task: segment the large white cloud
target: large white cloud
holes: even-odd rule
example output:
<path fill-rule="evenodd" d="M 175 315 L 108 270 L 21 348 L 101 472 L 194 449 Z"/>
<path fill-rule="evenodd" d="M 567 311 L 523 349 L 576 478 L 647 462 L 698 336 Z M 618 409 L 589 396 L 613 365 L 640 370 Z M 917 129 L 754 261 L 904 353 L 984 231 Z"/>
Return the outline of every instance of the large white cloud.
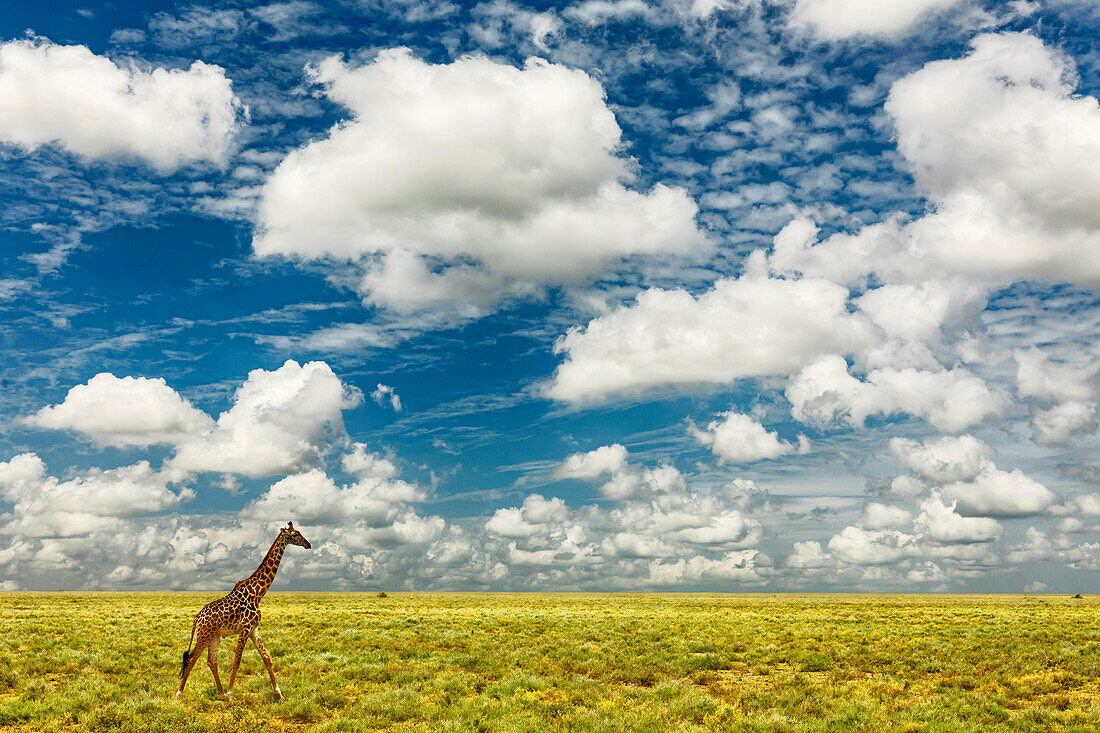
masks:
<path fill-rule="evenodd" d="M 110 373 L 100 373 L 84 384 L 71 388 L 62 404 L 45 407 L 23 421 L 38 428 L 73 430 L 102 445 L 121 446 L 147 446 L 155 444 L 177 444 L 213 427 L 213 419 L 193 406 L 159 378 L 117 377 Z"/>
<path fill-rule="evenodd" d="M 815 541 L 793 543 L 791 554 L 786 558 L 785 565 L 800 572 L 816 571 L 828 566 L 831 560 L 824 552 L 819 542 Z"/>
<path fill-rule="evenodd" d="M 923 249 L 950 270 L 985 279 L 992 277 L 1042 279 L 1096 285 L 1100 280 L 1100 107 L 1095 98 L 1073 94 L 1075 74 L 1071 60 L 1033 36 L 1017 33 L 979 35 L 972 43 L 972 52 L 960 59 L 937 61 L 893 83 L 885 108 L 896 124 L 899 150 L 912 166 L 918 183 L 937 206 L 934 212 L 908 226 L 909 233 Z"/>
<path fill-rule="evenodd" d="M 353 69 L 331 57 L 312 72 L 330 98 L 352 111 L 353 118 L 333 128 L 326 139 L 315 141 L 287 156 L 264 186 L 253 247 L 259 256 L 282 255 L 298 258 L 351 260 L 364 268 L 360 289 L 367 301 L 404 311 L 451 302 L 484 305 L 506 291 L 518 292 L 545 285 L 581 283 L 632 254 L 696 253 L 710 246 L 693 221 L 697 207 L 684 191 L 658 185 L 646 194 L 627 189 L 629 162 L 617 154 L 621 133 L 599 83 L 581 71 L 532 59 L 521 69 L 479 57 L 467 57 L 446 65 L 428 65 L 402 49 L 381 52 L 373 62 Z"/>
<path fill-rule="evenodd" d="M 897 283 L 885 284 L 865 292 L 856 302 L 862 312 L 867 314 L 888 339 L 935 345 L 941 340 L 945 328 L 976 325 L 978 321 L 978 313 L 986 306 L 986 293 L 984 289 L 971 283 L 940 279 L 921 281 L 917 283 Z"/>
<path fill-rule="evenodd" d="M 890 506 L 875 502 L 871 502 L 865 506 L 859 521 L 859 525 L 862 529 L 874 531 L 901 527 L 909 524 L 913 518 L 910 512 L 900 507 Z"/>
<path fill-rule="evenodd" d="M 973 480 L 982 470 L 984 462 L 992 457 L 992 450 L 986 444 L 969 434 L 956 437 L 948 436 L 931 439 L 922 442 L 901 438 L 892 438 L 889 444 L 890 452 L 908 468 L 925 478 L 938 483 Z"/>
<path fill-rule="evenodd" d="M 970 516 L 1008 517 L 1040 514 L 1052 505 L 1055 495 L 1043 485 L 1018 470 L 1008 472 L 997 469 L 991 462 L 985 461 L 980 473 L 973 480 L 953 482 L 943 487 L 942 493 L 946 500 L 956 502 L 959 513 Z"/>
<path fill-rule="evenodd" d="M 927 255 L 898 217 L 864 228 L 855 234 L 837 233 L 822 241 L 817 241 L 818 227 L 801 216 L 789 222 L 773 239 L 773 248 L 767 259 L 767 267 L 772 273 L 787 277 L 821 277 L 861 292 L 852 302 L 879 330 L 880 342 L 856 355 L 863 365 L 869 367 L 934 366 L 953 340 L 962 334 L 981 331 L 980 313 L 988 302 L 989 278 L 977 279 L 949 271 Z"/>
<path fill-rule="evenodd" d="M 1033 438 L 1036 444 L 1046 446 L 1066 444 L 1076 434 L 1093 432 L 1097 429 L 1096 408 L 1092 403 L 1065 402 L 1048 409 L 1036 409 L 1032 416 L 1032 425 L 1035 431 Z"/>
<path fill-rule="evenodd" d="M 1033 439 L 1036 444 L 1045 446 L 1066 444 L 1077 434 L 1096 431 L 1096 404 L 1091 401 L 1096 395 L 1096 376 L 1100 363 L 1093 361 L 1082 364 L 1055 363 L 1050 360 L 1045 353 L 1036 348 L 1016 350 L 1014 355 L 1017 363 L 1016 381 L 1018 396 L 1035 399 L 1041 404 L 1033 406 L 1032 415 Z"/>
<path fill-rule="evenodd" d="M 154 471 L 146 461 L 115 469 L 89 469 L 64 480 L 47 475 L 45 464 L 35 453 L 24 453 L 16 456 L 6 463 L 0 463 L 0 498 L 14 505 L 3 532 L 27 537 L 60 538 L 81 536 L 118 525 L 120 519 L 165 510 L 195 495 L 187 487 L 175 492 L 168 489 L 169 473 Z"/>
<path fill-rule="evenodd" d="M 800 436 L 796 444 L 780 440 L 776 431 L 768 431 L 765 427 L 750 416 L 730 411 L 719 415 L 723 419 L 710 422 L 705 429 L 699 429 L 692 426 L 691 433 L 700 443 L 711 448 L 712 452 L 724 463 L 744 463 L 767 459 L 774 459 L 797 452 L 802 453 L 809 452 L 811 442 L 804 436 Z"/>
<path fill-rule="evenodd" d="M 893 84 L 886 108 L 897 126 L 898 146 L 932 205 L 930 213 L 912 222 L 900 215 L 852 234 L 840 233 L 815 244 L 816 230 L 807 220 L 797 220 L 776 235 L 773 252 L 763 264 L 750 256 L 746 271 L 820 280 L 866 291 L 844 307 L 874 326 L 872 337 L 835 351 L 852 358 L 860 369 L 874 373 L 878 384 L 860 385 L 847 374 L 837 388 L 867 414 L 900 410 L 922 415 L 946 431 L 958 431 L 1000 411 L 1005 401 L 967 371 L 940 367 L 954 361 L 952 337 L 982 329 L 978 316 L 989 291 L 1021 278 L 1090 283 L 1100 282 L 1100 165 L 1100 110 L 1095 99 L 1072 95 L 1072 63 L 1031 36 L 1009 33 L 980 35 L 965 58 L 931 63 Z M 688 307 L 686 293 L 657 291 L 643 294 L 634 306 L 613 312 L 566 336 L 559 346 L 569 357 L 559 370 L 549 394 L 577 403 L 611 392 L 670 384 L 725 382 L 764 371 L 741 368 L 748 357 L 772 352 L 735 342 L 725 333 L 713 334 L 676 317 L 705 309 Z M 691 344 L 712 344 L 724 368 L 713 367 L 718 358 L 703 349 L 653 348 L 650 343 L 677 344 L 680 336 Z M 821 344 L 792 337 L 791 359 L 808 359 L 800 346 Z M 713 312 L 714 331 L 733 318 Z M 697 301 L 713 300 L 725 281 Z M 936 397 L 920 399 L 930 389 Z"/>
<path fill-rule="evenodd" d="M 768 269 L 778 275 L 823 278 L 852 288 L 865 285 L 868 275 L 873 272 L 886 282 L 918 284 L 928 282 L 935 272 L 908 241 L 897 218 L 866 227 L 854 235 L 842 232 L 831 235 L 823 241 L 818 241 L 819 227 L 807 218 L 799 216 L 787 223 L 774 237 L 772 249 L 767 258 Z"/>
<path fill-rule="evenodd" d="M 955 512 L 955 504 L 945 505 L 941 498 L 935 494 L 921 504 L 921 513 L 916 522 L 916 526 L 926 532 L 933 541 L 944 543 L 984 543 L 999 540 L 1003 533 L 1003 529 L 997 520 L 987 517 L 964 517 Z"/>
<path fill-rule="evenodd" d="M 342 428 L 341 412 L 359 403 L 362 394 L 345 386 L 325 362 L 310 362 L 303 365 L 289 359 L 284 365 L 273 371 L 254 369 L 235 394 L 233 407 L 220 415 L 213 429 L 180 445 L 171 463 L 173 468 L 186 471 L 212 471 L 261 476 L 295 472 L 321 450 L 320 439 L 327 428 Z"/>
<path fill-rule="evenodd" d="M 687 491 L 683 476 L 675 467 L 665 464 L 650 468 L 628 462 L 628 451 L 620 444 L 612 444 L 584 453 L 572 454 L 555 470 L 554 476 L 558 478 L 576 478 L 590 480 L 606 476 L 608 480 L 599 487 L 599 492 L 606 498 L 618 501 L 636 499 L 645 499 L 656 495 Z"/>
<path fill-rule="evenodd" d="M 1026 542 L 1018 544 L 1011 549 L 1007 556 L 1009 562 L 1022 564 L 1046 560 L 1056 557 L 1059 551 L 1049 537 L 1034 527 L 1029 527 L 1026 533 Z"/>
<path fill-rule="evenodd" d="M 891 493 L 899 497 L 912 499 L 922 495 L 932 496 L 921 504 L 926 528 L 946 517 L 944 507 L 965 517 L 1016 517 L 1040 514 L 1049 510 L 1053 513 L 1069 513 L 1076 504 L 1071 501 L 1055 506 L 1055 494 L 1020 470 L 1006 471 L 997 468 L 993 461 L 990 447 L 972 436 L 965 435 L 956 437 L 947 436 L 920 441 L 898 438 L 890 440 L 890 452 L 917 475 L 900 475 L 892 484 Z M 1085 498 L 1082 506 L 1091 506 L 1091 499 Z M 967 526 L 979 526 L 973 523 L 963 523 Z M 944 529 L 939 539 L 949 531 Z M 928 502 L 939 503 L 938 508 Z"/>
<path fill-rule="evenodd" d="M 872 340 L 871 327 L 866 320 L 851 314 L 847 307 L 848 290 L 824 279 L 784 280 L 748 274 L 738 279 L 722 279 L 710 290 L 696 297 L 685 291 L 652 289 L 639 294 L 634 303 L 595 319 L 582 329 L 573 329 L 557 343 L 557 350 L 568 355 L 545 392 L 550 398 L 572 403 L 592 402 L 611 394 L 664 386 L 725 383 L 741 377 L 783 375 L 795 372 L 815 357 L 834 351 L 849 351 Z"/>
<path fill-rule="evenodd" d="M 559 478 L 569 478 L 594 479 L 606 473 L 616 473 L 621 471 L 627 466 L 628 452 L 626 448 L 620 444 L 616 443 L 598 448 L 588 452 L 571 454 L 555 471 L 555 476 Z"/>
<path fill-rule="evenodd" d="M 866 530 L 850 525 L 829 540 L 828 549 L 830 553 L 843 562 L 855 565 L 868 565 L 891 564 L 918 552 L 918 542 L 916 536 L 896 530 Z"/>
<path fill-rule="evenodd" d="M 777 236 L 769 264 L 774 273 L 822 276 L 847 285 L 868 284 L 868 274 L 884 284 L 910 286 L 866 298 L 867 310 L 883 328 L 926 338 L 935 322 L 959 317 L 983 303 L 983 292 L 1023 279 L 1096 285 L 1100 280 L 1100 143 L 1100 106 L 1094 97 L 1074 94 L 1076 75 L 1071 59 L 1022 32 L 978 35 L 965 57 L 932 62 L 893 83 L 885 107 L 895 126 L 899 151 L 912 168 L 917 184 L 930 201 L 930 213 L 913 220 L 900 215 L 850 234 L 841 232 L 814 244 L 815 228 L 806 221 L 795 222 Z"/>
<path fill-rule="evenodd" d="M 414 501 L 423 498 L 415 487 L 399 481 L 397 487 L 388 485 L 388 481 L 361 481 L 341 488 L 321 470 L 313 469 L 306 472 L 289 476 L 275 483 L 259 498 L 244 508 L 243 515 L 269 521 L 291 520 L 313 525 L 338 525 L 344 523 L 357 522 L 370 527 L 383 527 L 392 525 L 402 510 L 402 502 L 393 496 L 395 489 L 404 489 L 407 500 Z"/>
<path fill-rule="evenodd" d="M 554 522 L 565 522 L 569 514 L 564 502 L 558 498 L 547 499 L 538 493 L 526 496 L 520 508 L 499 508 L 486 524 L 486 529 L 493 534 L 510 539 L 528 538 L 538 533 L 541 526 Z"/>
<path fill-rule="evenodd" d="M 222 68 L 195 61 L 188 70 L 157 68 L 146 71 L 131 64 L 124 68 L 82 46 L 57 45 L 45 40 L 18 40 L 0 44 L 0 140 L 32 150 L 43 145 L 56 144 L 86 159 L 124 157 L 141 159 L 164 173 L 190 162 L 201 161 L 225 164 L 240 124 L 241 107 Z"/>
<path fill-rule="evenodd" d="M 161 379 L 118 377 L 105 372 L 71 389 L 63 403 L 46 407 L 24 421 L 39 428 L 76 430 L 101 445 L 128 446 L 172 445 L 176 452 L 166 465 L 174 474 L 211 471 L 252 476 L 265 476 L 300 472 L 324 450 L 325 436 L 344 439 L 341 413 L 361 402 L 362 393 L 343 384 L 324 361 L 299 364 L 291 359 L 275 370 L 254 369 L 235 394 L 232 406 L 215 421 L 178 395 Z"/>
<path fill-rule="evenodd" d="M 346 442 L 341 413 L 362 402 L 363 393 L 343 384 L 327 363 L 315 360 L 302 365 L 291 359 L 274 371 L 254 369 L 233 396 L 233 405 L 215 420 L 198 410 L 160 379 L 121 378 L 105 372 L 70 390 L 62 404 L 45 407 L 24 421 L 36 427 L 75 430 L 104 446 L 148 446 L 162 444 L 174 446 L 175 455 L 164 464 L 173 475 L 209 471 L 258 477 L 304 471 L 326 448 L 328 438 Z M 351 454 L 348 472 L 362 472 L 369 463 L 377 471 L 382 464 L 358 458 L 358 452 Z"/>
<path fill-rule="evenodd" d="M 368 451 L 364 445 L 356 444 L 342 459 L 342 468 L 356 477 L 354 482 L 341 486 L 323 471 L 317 468 L 288 476 L 275 483 L 261 496 L 244 507 L 239 515 L 242 519 L 275 522 L 295 521 L 307 525 L 324 527 L 325 536 L 338 536 L 343 543 L 357 546 L 390 548 L 427 544 L 439 538 L 445 526 L 444 519 L 432 516 L 421 516 L 411 505 L 426 500 L 426 492 L 418 486 L 397 478 L 397 467 L 388 459 Z"/>
<path fill-rule="evenodd" d="M 861 35 L 884 37 L 899 35 L 907 30 L 923 17 L 958 4 L 961 0 L 796 0 L 790 16 L 791 25 L 811 27 L 819 36 L 833 40 Z"/>
<path fill-rule="evenodd" d="M 1051 362 L 1043 352 L 1036 348 L 1025 350 L 1017 350 L 1014 355 L 1018 365 L 1016 375 L 1017 388 L 1018 394 L 1022 396 L 1063 401 L 1084 401 L 1093 398 L 1096 392 L 1095 379 L 1100 363 L 1092 363 L 1085 365 L 1059 364 Z"/>
<path fill-rule="evenodd" d="M 650 563 L 648 581 L 655 585 L 680 585 L 715 580 L 755 585 L 762 583 L 763 578 L 756 570 L 767 558 L 757 550 L 741 550 L 729 552 L 719 558 L 709 558 L 701 555 L 668 563 L 655 560 Z"/>
<path fill-rule="evenodd" d="M 934 371 L 914 369 L 877 369 L 869 371 L 865 382 L 852 376 L 844 359 L 836 354 L 823 357 L 803 369 L 789 384 L 786 391 L 795 418 L 804 422 L 823 424 L 842 422 L 859 427 L 871 415 L 905 413 L 923 418 L 940 430 L 957 432 L 1000 414 L 1006 402 L 1002 395 L 989 389 L 983 381 L 962 368 Z"/>

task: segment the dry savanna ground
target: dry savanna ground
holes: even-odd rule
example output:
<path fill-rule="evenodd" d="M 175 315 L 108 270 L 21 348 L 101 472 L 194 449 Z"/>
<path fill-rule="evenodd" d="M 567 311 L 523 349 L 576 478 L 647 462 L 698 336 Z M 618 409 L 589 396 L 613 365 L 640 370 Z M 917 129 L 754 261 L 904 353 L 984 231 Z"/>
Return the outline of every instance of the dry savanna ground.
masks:
<path fill-rule="evenodd" d="M 219 700 L 205 662 L 198 663 L 181 702 L 173 698 L 194 612 L 217 594 L 2 594 L 0 602 L 0 729 L 19 731 L 339 731 L 382 730 L 477 731 L 1097 731 L 1100 725 L 1100 598 L 1053 596 L 668 595 L 526 594 L 269 594 L 264 601 L 263 639 L 273 656 L 286 702 L 276 702 L 256 650 L 248 647 L 233 702 Z M 227 682 L 232 643 L 226 640 L 220 654 L 223 679 Z"/>

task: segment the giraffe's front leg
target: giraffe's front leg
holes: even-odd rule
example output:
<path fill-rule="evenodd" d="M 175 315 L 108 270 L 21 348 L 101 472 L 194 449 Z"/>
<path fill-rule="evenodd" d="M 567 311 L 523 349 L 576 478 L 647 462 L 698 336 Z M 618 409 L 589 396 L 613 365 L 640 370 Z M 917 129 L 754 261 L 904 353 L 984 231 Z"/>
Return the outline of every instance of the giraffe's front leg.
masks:
<path fill-rule="evenodd" d="M 276 679 L 272 661 L 261 640 L 258 627 L 254 627 L 250 633 L 251 638 L 267 668 L 276 697 L 280 700 L 284 699 Z"/>
<path fill-rule="evenodd" d="M 220 636 L 215 634 L 209 644 L 208 649 L 208 665 L 212 672 L 220 698 L 226 698 L 226 694 L 221 683 L 217 663 L 217 653 L 220 643 Z"/>
<path fill-rule="evenodd" d="M 242 631 L 238 638 L 235 650 L 233 663 L 231 669 L 231 675 L 229 685 L 229 695 L 232 696 L 232 693 L 247 638 L 247 631 Z"/>

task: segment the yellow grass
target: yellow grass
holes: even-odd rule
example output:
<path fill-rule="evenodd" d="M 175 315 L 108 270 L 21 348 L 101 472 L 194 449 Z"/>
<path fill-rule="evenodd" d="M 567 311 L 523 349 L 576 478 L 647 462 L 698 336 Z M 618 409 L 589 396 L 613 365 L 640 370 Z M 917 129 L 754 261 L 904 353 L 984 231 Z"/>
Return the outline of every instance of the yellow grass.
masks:
<path fill-rule="evenodd" d="M 1100 731 L 1100 601 L 1095 597 L 787 595 L 543 594 L 269 594 L 264 601 L 262 630 L 287 700 L 276 703 L 258 655 L 248 648 L 233 703 L 218 700 L 205 662 L 197 665 L 181 702 L 173 698 L 194 612 L 218 594 L 57 594 L 3 593 L 0 601 L 0 728 L 16 731 L 361 731 L 710 731 Z M 227 682 L 232 643 L 227 639 L 220 656 L 223 681 Z"/>

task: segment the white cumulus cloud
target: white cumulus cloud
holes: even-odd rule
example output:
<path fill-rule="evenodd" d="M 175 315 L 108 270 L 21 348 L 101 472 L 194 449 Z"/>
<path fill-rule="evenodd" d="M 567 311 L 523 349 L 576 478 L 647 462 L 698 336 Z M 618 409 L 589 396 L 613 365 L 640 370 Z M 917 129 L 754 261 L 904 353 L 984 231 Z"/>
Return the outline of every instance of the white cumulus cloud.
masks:
<path fill-rule="evenodd" d="M 718 281 L 712 289 L 696 297 L 686 291 L 653 289 L 639 293 L 634 303 L 592 320 L 586 327 L 572 330 L 557 343 L 557 350 L 567 355 L 545 392 L 550 398 L 572 403 L 592 402 L 619 393 L 672 385 L 723 384 L 741 377 L 790 374 L 820 355 L 836 351 L 848 351 L 870 340 L 869 323 L 847 311 L 847 289 L 822 279 L 785 280 L 750 275 Z"/>
<path fill-rule="evenodd" d="M 616 443 L 598 448 L 588 452 L 572 454 L 556 469 L 555 476 L 559 478 L 570 478 L 591 479 L 596 478 L 606 473 L 616 473 L 621 471 L 627 466 L 628 450 L 620 444 Z"/>
<path fill-rule="evenodd" d="M 918 542 L 915 536 L 896 530 L 870 530 L 849 526 L 831 538 L 828 544 L 829 553 L 841 561 L 853 565 L 869 565 L 890 564 L 912 555 L 918 550 Z"/>
<path fill-rule="evenodd" d="M 643 499 L 656 495 L 685 491 L 686 487 L 682 474 L 673 466 L 664 464 L 651 468 L 629 463 L 627 450 L 620 444 L 612 444 L 584 453 L 571 454 L 554 471 L 555 478 L 574 478 L 590 480 L 607 476 L 607 480 L 599 488 L 600 493 L 609 499 L 618 500 Z"/>
<path fill-rule="evenodd" d="M 557 564 L 564 558 L 584 557 L 586 562 L 613 558 L 625 561 L 653 558 L 672 559 L 661 572 L 670 571 L 680 562 L 719 562 L 719 555 L 752 546 L 762 537 L 762 525 L 744 512 L 754 488 L 749 481 L 718 489 L 701 489 L 689 486 L 684 476 L 672 465 L 645 466 L 629 462 L 627 450 L 617 443 L 585 453 L 572 454 L 559 466 L 554 476 L 597 480 L 608 477 L 598 490 L 611 503 L 609 507 L 590 505 L 570 511 L 560 499 L 547 499 L 537 494 L 528 496 L 520 507 L 498 509 L 485 526 L 493 535 L 512 539 L 525 564 Z M 650 578 L 644 582 L 661 583 Z"/>
<path fill-rule="evenodd" d="M 376 528 L 391 526 L 409 512 L 406 503 L 424 500 L 424 494 L 418 487 L 387 475 L 370 474 L 361 476 L 359 481 L 342 487 L 318 468 L 288 476 L 275 483 L 258 499 L 252 502 L 242 510 L 242 516 L 269 521 L 297 521 L 308 524 L 333 526 L 354 525 Z"/>
<path fill-rule="evenodd" d="M 43 461 L 35 453 L 24 453 L 16 456 L 6 463 L 0 463 L 0 497 L 13 504 L 5 532 L 27 537 L 50 538 L 77 537 L 118 525 L 120 519 L 157 512 L 174 506 L 195 495 L 187 487 L 174 492 L 167 487 L 171 479 L 167 473 L 154 471 L 146 460 L 116 469 L 89 469 L 64 480 L 48 475 Z"/>
<path fill-rule="evenodd" d="M 303 366 L 289 359 L 284 365 L 273 371 L 254 369 L 236 393 L 232 407 L 220 415 L 214 428 L 181 445 L 171 464 L 174 468 L 187 471 L 212 471 L 262 476 L 294 472 L 321 449 L 319 441 L 327 428 L 342 428 L 341 412 L 360 403 L 361 394 L 345 386 L 325 362 L 309 362 Z"/>
<path fill-rule="evenodd" d="M 1017 350 L 1014 355 L 1018 366 L 1016 374 L 1017 392 L 1021 396 L 1062 401 L 1087 401 L 1095 396 L 1094 380 L 1100 364 L 1094 363 L 1082 366 L 1051 362 L 1041 350 L 1034 348 L 1026 350 Z"/>
<path fill-rule="evenodd" d="M 31 150 L 52 143 L 87 159 L 138 158 L 164 173 L 190 162 L 205 161 L 225 165 L 241 122 L 241 107 L 222 68 L 196 61 L 187 70 L 159 68 L 144 71 L 132 64 L 122 67 L 82 46 L 57 45 L 43 39 L 10 41 L 0 45 L 0 140 Z"/>
<path fill-rule="evenodd" d="M 821 544 L 815 541 L 793 542 L 793 551 L 786 559 L 785 564 L 789 567 L 800 571 L 815 570 L 827 567 L 831 559 L 823 550 Z"/>
<path fill-rule="evenodd" d="M 689 559 L 680 559 L 669 564 L 655 559 L 649 565 L 649 581 L 655 585 L 676 585 L 707 580 L 717 580 L 732 581 L 753 585 L 762 582 L 762 577 L 757 571 L 757 566 L 764 557 L 758 550 L 730 551 L 720 558 L 709 558 L 705 556 L 695 556 Z"/>
<path fill-rule="evenodd" d="M 1037 279 L 1094 285 L 1100 281 L 1100 169 L 1100 107 L 1094 97 L 1074 94 L 1075 72 L 1071 60 L 1033 36 L 1020 33 L 984 34 L 973 40 L 971 52 L 964 58 L 932 62 L 893 84 L 885 108 L 894 121 L 900 153 L 910 162 L 919 185 L 935 203 L 935 211 L 909 225 L 909 234 L 919 246 L 950 270 L 978 278 Z"/>
<path fill-rule="evenodd" d="M 937 483 L 972 480 L 981 472 L 984 462 L 991 458 L 992 452 L 988 445 L 970 435 L 938 437 L 921 442 L 900 438 L 892 438 L 889 444 L 890 452 L 908 468 L 923 477 Z"/>
<path fill-rule="evenodd" d="M 864 509 L 859 521 L 859 526 L 864 529 L 872 531 L 902 527 L 910 523 L 914 517 L 910 512 L 900 507 L 886 505 L 876 502 L 871 502 Z"/>
<path fill-rule="evenodd" d="M 46 407 L 23 421 L 38 428 L 76 430 L 101 445 L 128 446 L 172 445 L 176 452 L 166 465 L 176 476 L 181 472 L 214 472 L 262 476 L 299 472 L 322 451 L 325 436 L 343 437 L 342 411 L 358 405 L 362 398 L 360 391 L 344 385 L 325 362 L 315 361 L 302 365 L 290 359 L 276 370 L 253 369 L 234 395 L 233 405 L 215 420 L 192 406 L 161 379 L 118 377 L 105 372 L 71 389 L 62 404 Z"/>
<path fill-rule="evenodd" d="M 883 37 L 899 35 L 911 28 L 918 20 L 958 4 L 961 0 L 795 0 L 789 21 L 792 25 L 810 27 L 821 37 L 832 40 L 861 35 Z"/>
<path fill-rule="evenodd" d="M 955 504 L 946 505 L 939 496 L 934 494 L 931 498 L 921 503 L 921 513 L 916 522 L 917 528 L 926 531 L 932 540 L 941 543 L 981 543 L 997 541 L 1003 535 L 1003 529 L 998 521 L 988 517 L 964 517 L 955 512 Z"/>
<path fill-rule="evenodd" d="M 1019 470 L 1008 472 L 997 469 L 992 463 L 987 461 L 978 476 L 970 481 L 953 482 L 943 487 L 943 497 L 948 501 L 954 501 L 960 513 L 969 516 L 1010 517 L 1040 514 L 1052 505 L 1055 498 L 1051 491 Z"/>
<path fill-rule="evenodd" d="M 85 384 L 72 387 L 61 404 L 45 407 L 23 421 L 38 428 L 74 430 L 101 445 L 120 446 L 147 446 L 157 444 L 177 444 L 213 427 L 213 419 L 193 406 L 159 378 L 152 379 L 128 376 L 120 378 L 105 372 L 95 376 Z"/>
<path fill-rule="evenodd" d="M 1097 429 L 1096 408 L 1092 403 L 1065 402 L 1048 409 L 1036 409 L 1032 415 L 1032 425 L 1035 431 L 1033 439 L 1040 446 L 1062 445 L 1070 441 L 1072 437 L 1080 433 L 1091 433 Z"/>
<path fill-rule="evenodd" d="M 1006 401 L 1003 395 L 993 391 L 979 378 L 962 368 L 934 371 L 911 368 L 899 369 L 884 368 L 871 370 L 864 382 L 852 376 L 843 357 L 835 354 L 823 357 L 803 369 L 789 384 L 786 391 L 794 417 L 802 422 L 824 424 L 842 422 L 858 427 L 870 416 L 903 413 L 922 418 L 940 430 L 958 432 L 1000 414 Z"/>
<path fill-rule="evenodd" d="M 683 190 L 658 185 L 646 194 L 628 189 L 629 162 L 617 154 L 621 133 L 599 83 L 581 71 L 533 59 L 520 69 L 481 57 L 465 57 L 447 65 L 428 65 L 404 49 L 382 51 L 372 63 L 353 68 L 332 57 L 312 71 L 331 99 L 349 109 L 354 117 L 334 127 L 327 136 L 290 153 L 264 185 L 253 246 L 257 256 L 350 260 L 363 268 L 359 289 L 366 301 L 403 312 L 455 302 L 483 308 L 505 292 L 521 293 L 544 286 L 582 283 L 633 254 L 695 254 L 710 246 L 695 224 L 696 205 Z"/>
<path fill-rule="evenodd" d="M 526 496 L 520 508 L 502 508 L 497 510 L 485 526 L 492 534 L 511 539 L 528 538 L 540 532 L 542 526 L 553 523 L 563 523 L 569 518 L 570 514 L 563 501 L 558 498 L 547 499 L 538 493 Z"/>
<path fill-rule="evenodd" d="M 736 464 L 768 459 L 774 459 L 794 453 L 804 453 L 809 451 L 811 442 L 804 436 L 800 436 L 796 444 L 780 440 L 776 431 L 769 431 L 761 424 L 749 416 L 730 411 L 721 414 L 722 421 L 715 420 L 709 423 L 704 431 L 692 426 L 691 433 L 702 445 L 710 447 L 713 453 L 726 463 Z"/>

